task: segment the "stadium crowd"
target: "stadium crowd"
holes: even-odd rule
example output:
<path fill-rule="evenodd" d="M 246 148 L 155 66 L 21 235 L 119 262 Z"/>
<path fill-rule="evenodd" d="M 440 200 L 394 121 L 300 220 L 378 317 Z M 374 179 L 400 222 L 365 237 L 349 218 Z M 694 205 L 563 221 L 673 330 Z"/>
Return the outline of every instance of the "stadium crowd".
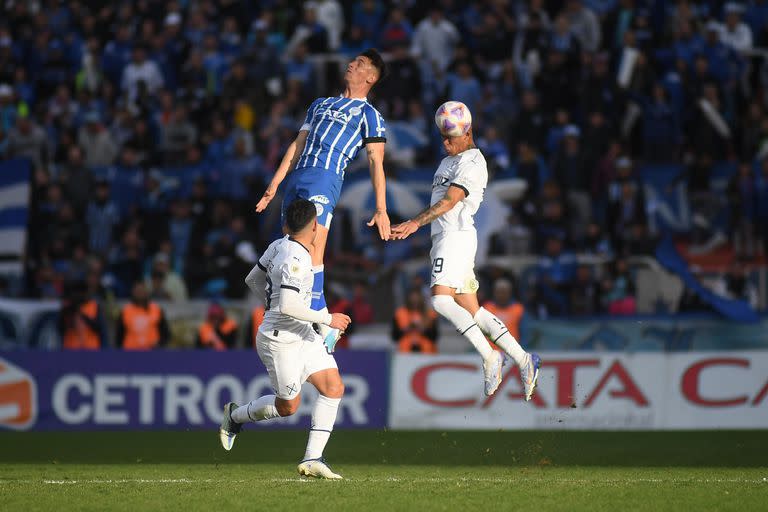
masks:
<path fill-rule="evenodd" d="M 339 93 L 338 63 L 371 46 L 386 54 L 390 73 L 370 98 L 390 124 L 402 122 L 425 133 L 430 141 L 418 148 L 410 162 L 429 169 L 442 157 L 430 118 L 435 107 L 448 98 L 466 103 L 473 113 L 476 140 L 486 156 L 494 180 L 521 178 L 528 184 L 524 195 L 512 205 L 508 222 L 492 237 L 490 254 L 539 254 L 534 283 L 520 300 L 533 315 L 633 313 L 634 282 L 626 257 L 653 254 L 656 237 L 646 218 L 653 207 L 644 195 L 639 168 L 647 164 L 676 164 L 685 170 L 667 186 L 684 185 L 695 218 L 704 218 L 689 237 L 704 246 L 729 232 L 740 262 L 762 257 L 768 240 L 768 73 L 758 49 L 768 43 L 768 2 L 625 0 L 515 0 L 435 1 L 140 0 L 105 3 L 88 0 L 5 1 L 0 9 L 0 157 L 30 159 L 34 168 L 24 283 L 2 287 L 6 295 L 59 299 L 72 282 L 84 283 L 90 295 L 128 297 L 140 281 L 152 300 L 243 298 L 242 278 L 278 229 L 276 215 L 253 215 L 253 207 L 315 96 Z M 418 246 L 355 245 L 354 227 L 340 215 L 329 252 L 330 263 L 366 272 L 377 265 L 420 255 Z M 604 256 L 611 263 L 601 272 L 577 262 L 575 253 Z M 724 164 L 733 168 L 724 194 L 713 187 L 713 171 Z M 514 277 L 492 269 L 482 275 L 489 297 L 495 281 Z M 711 221 L 713 209 L 726 210 L 727 226 L 719 232 Z M 725 281 L 736 297 L 745 294 L 736 274 Z M 392 182 L 410 168 L 388 162 Z M 366 281 L 360 281 L 353 294 L 365 294 Z"/>

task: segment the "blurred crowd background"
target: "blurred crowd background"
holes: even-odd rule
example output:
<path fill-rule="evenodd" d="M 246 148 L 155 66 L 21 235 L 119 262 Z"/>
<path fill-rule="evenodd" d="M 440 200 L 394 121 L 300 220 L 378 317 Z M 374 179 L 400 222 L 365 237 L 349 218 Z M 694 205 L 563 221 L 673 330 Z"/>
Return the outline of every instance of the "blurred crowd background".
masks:
<path fill-rule="evenodd" d="M 215 302 L 208 317 L 220 318 L 218 303 L 247 298 L 243 278 L 267 244 L 280 234 L 277 200 L 263 216 L 252 211 L 314 97 L 340 93 L 340 69 L 358 52 L 374 46 L 385 55 L 390 71 L 369 99 L 382 113 L 390 126 L 387 163 L 390 215 L 395 223 L 426 206 L 433 171 L 443 155 L 431 118 L 437 105 L 448 99 L 463 101 L 473 112 L 476 141 L 488 160 L 491 176 L 484 214 L 477 219 L 482 241 L 478 258 L 482 297 L 509 317 L 513 329 L 520 329 L 525 317 L 607 315 L 708 310 L 710 306 L 684 286 L 667 302 L 662 292 L 639 306 L 637 268 L 652 267 L 657 243 L 671 231 L 679 248 L 709 274 L 709 288 L 760 309 L 767 304 L 759 280 L 768 241 L 768 73 L 762 48 L 768 43 L 768 1 L 609 0 L 347 1 L 228 0 L 28 1 L 4 0 L 0 6 L 0 159 L 25 158 L 32 162 L 33 179 L 23 276 L 0 279 L 1 296 L 64 300 L 69 312 L 92 300 L 102 305 L 121 300 L 175 302 L 197 299 Z M 327 251 L 328 296 L 333 310 L 352 311 L 355 325 L 391 321 L 393 339 L 405 350 L 429 351 L 438 329 L 424 299 L 429 241 L 426 231 L 409 242 L 383 244 L 361 222 L 372 206 L 364 162 L 349 173 Z M 670 203 L 690 221 L 681 227 L 656 222 Z M 125 311 L 109 306 L 106 314 L 113 322 Z"/>

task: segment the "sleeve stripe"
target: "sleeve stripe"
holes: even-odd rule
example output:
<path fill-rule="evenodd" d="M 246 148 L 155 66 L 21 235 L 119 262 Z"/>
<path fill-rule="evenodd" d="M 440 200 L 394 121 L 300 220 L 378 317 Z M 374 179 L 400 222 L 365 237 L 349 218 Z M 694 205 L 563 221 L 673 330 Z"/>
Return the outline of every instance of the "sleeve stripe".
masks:
<path fill-rule="evenodd" d="M 465 196 L 468 197 L 470 195 L 469 191 L 465 186 L 458 184 L 454 182 L 455 183 L 451 183 L 450 186 L 456 187 L 464 191 L 465 192 Z"/>
<path fill-rule="evenodd" d="M 259 269 L 266 273 L 267 271 L 266 267 L 259 261 L 257 261 L 257 265 Z"/>
<path fill-rule="evenodd" d="M 300 293 L 300 289 L 297 287 L 292 286 L 288 285 L 281 285 L 280 287 L 281 289 L 285 289 L 292 290 L 298 293 Z"/>
<path fill-rule="evenodd" d="M 365 145 L 371 143 L 386 142 L 386 137 L 367 137 L 362 140 L 363 145 Z"/>

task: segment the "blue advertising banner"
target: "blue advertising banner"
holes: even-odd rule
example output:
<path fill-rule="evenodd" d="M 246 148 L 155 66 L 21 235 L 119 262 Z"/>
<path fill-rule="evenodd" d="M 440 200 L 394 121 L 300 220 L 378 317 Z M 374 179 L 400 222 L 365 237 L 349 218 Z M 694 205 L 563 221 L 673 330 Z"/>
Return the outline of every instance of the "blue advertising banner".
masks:
<path fill-rule="evenodd" d="M 764 318 L 758 323 L 742 323 L 725 321 L 715 317 L 703 318 L 636 316 L 627 318 L 605 317 L 535 320 L 529 321 L 529 345 L 537 350 L 564 351 L 603 351 L 658 352 L 745 350 L 768 350 L 768 319 Z"/>
<path fill-rule="evenodd" d="M 138 353 L 113 351 L 91 352 L 20 352 L 0 352 L 0 428 L 19 430 L 64 430 L 213 429 L 220 423 L 223 404 L 229 401 L 244 403 L 272 391 L 268 374 L 255 351 L 210 352 L 206 351 L 165 351 Z M 378 428 L 386 425 L 389 368 L 387 352 L 352 351 L 335 354 L 347 391 L 340 405 L 337 428 Z M 250 428 L 308 428 L 317 393 L 313 386 L 304 384 L 302 404 L 294 416 L 256 424 Z"/>

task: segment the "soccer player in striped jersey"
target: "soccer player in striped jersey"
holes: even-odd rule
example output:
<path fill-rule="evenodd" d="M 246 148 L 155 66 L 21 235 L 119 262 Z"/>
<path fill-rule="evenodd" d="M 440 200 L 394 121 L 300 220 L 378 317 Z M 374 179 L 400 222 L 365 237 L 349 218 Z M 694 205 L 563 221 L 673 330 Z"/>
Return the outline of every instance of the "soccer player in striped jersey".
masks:
<path fill-rule="evenodd" d="M 385 65 L 379 53 L 372 48 L 360 54 L 348 64 L 344 77 L 345 89 L 341 96 L 318 98 L 311 104 L 296 139 L 290 144 L 272 180 L 256 207 L 256 212 L 262 212 L 276 195 L 279 186 L 285 180 L 282 212 L 284 217 L 286 206 L 299 197 L 315 203 L 318 219 L 318 232 L 311 249 L 314 277 L 312 310 L 327 312 L 323 291 L 324 277 L 323 257 L 334 208 L 339 198 L 346 168 L 361 148 L 365 146 L 376 203 L 376 210 L 367 226 L 377 226 L 382 241 L 390 237 L 390 222 L 386 211 L 385 178 L 383 166 L 386 128 L 382 115 L 367 101 L 367 94 L 385 73 Z M 340 334 L 338 330 L 321 325 L 320 330 L 329 351 L 333 351 Z"/>

